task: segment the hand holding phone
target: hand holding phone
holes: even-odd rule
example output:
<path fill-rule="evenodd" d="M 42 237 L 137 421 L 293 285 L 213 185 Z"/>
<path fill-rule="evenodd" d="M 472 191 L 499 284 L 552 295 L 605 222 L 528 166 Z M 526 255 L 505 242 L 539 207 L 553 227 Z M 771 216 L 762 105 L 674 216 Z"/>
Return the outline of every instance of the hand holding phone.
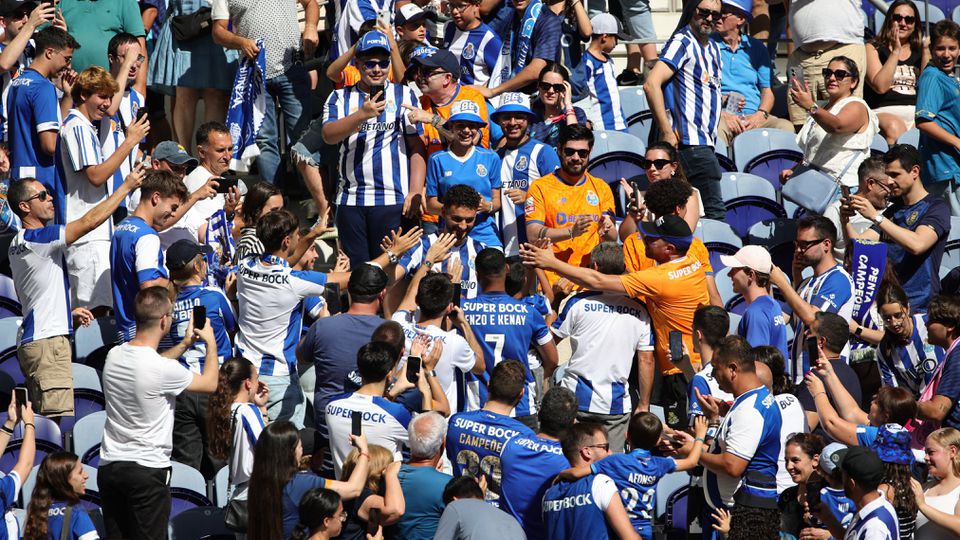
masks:
<path fill-rule="evenodd" d="M 806 346 L 809 364 L 812 369 L 819 365 L 820 354 L 818 342 L 818 338 L 815 336 L 810 336 L 806 338 Z"/>
<path fill-rule="evenodd" d="M 228 171 L 216 179 L 218 186 L 216 190 L 217 194 L 228 194 L 230 189 L 238 186 L 238 179 L 235 172 Z"/>
<path fill-rule="evenodd" d="M 196 330 L 200 330 L 204 329 L 206 321 L 206 310 L 205 306 L 201 305 L 193 306 L 193 325 Z"/>
<path fill-rule="evenodd" d="M 455 306 L 460 307 L 461 303 L 462 293 L 462 284 L 458 282 L 454 284 L 454 289 L 452 301 Z"/>
<path fill-rule="evenodd" d="M 14 392 L 16 404 L 17 415 L 18 421 L 23 421 L 23 416 L 22 412 L 24 407 L 28 400 L 28 392 L 27 387 L 19 386 L 14 388 Z"/>

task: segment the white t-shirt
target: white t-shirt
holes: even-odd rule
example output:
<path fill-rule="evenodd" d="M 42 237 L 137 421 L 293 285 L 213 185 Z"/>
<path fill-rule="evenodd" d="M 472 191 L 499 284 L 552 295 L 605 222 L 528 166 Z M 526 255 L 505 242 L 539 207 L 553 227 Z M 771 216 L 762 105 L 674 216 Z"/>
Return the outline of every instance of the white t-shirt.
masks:
<path fill-rule="evenodd" d="M 362 412 L 362 432 L 369 444 L 377 444 L 393 452 L 396 460 L 402 460 L 401 450 L 408 442 L 408 426 L 412 418 L 410 412 L 401 404 L 392 402 L 382 397 L 376 397 L 353 392 L 331 400 L 325 410 L 325 419 L 329 436 L 330 448 L 334 463 L 336 475 L 339 479 L 344 460 L 353 448 L 349 436 L 352 430 L 352 411 Z"/>
<path fill-rule="evenodd" d="M 11 242 L 9 249 L 9 260 L 17 296 L 22 304 L 23 320 L 18 333 L 18 344 L 23 344 L 53 336 L 70 335 L 72 328 L 69 301 L 69 284 L 65 266 L 65 225 L 50 225 L 39 229 L 20 230 Z"/>
<path fill-rule="evenodd" d="M 413 341 L 418 335 L 424 334 L 440 340 L 443 344 L 443 348 L 440 359 L 435 369 L 439 383 L 443 389 L 452 412 L 460 411 L 461 400 L 466 405 L 467 384 L 465 374 L 470 372 L 475 366 L 477 359 L 475 354 L 465 339 L 454 330 L 446 331 L 434 325 L 422 326 L 416 323 L 415 313 L 408 311 L 397 311 L 392 315 L 392 320 L 400 323 L 404 330 L 406 351 L 409 352 Z M 406 362 L 406 356 L 401 361 Z"/>
<path fill-rule="evenodd" d="M 775 400 L 780 409 L 781 417 L 780 448 L 777 477 L 777 489 L 778 495 L 790 487 L 795 485 L 786 469 L 785 462 L 785 450 L 787 440 L 794 434 L 808 432 L 805 413 L 797 397 L 791 394 L 781 394 L 775 396 Z"/>
<path fill-rule="evenodd" d="M 236 489 L 230 497 L 246 500 L 248 483 L 251 477 L 254 460 L 254 447 L 265 425 L 260 409 L 254 403 L 233 403 L 231 407 L 231 425 L 233 425 L 233 439 L 231 457 L 229 463 L 231 488 Z"/>
<path fill-rule="evenodd" d="M 58 170 L 62 172 L 66 195 L 66 222 L 72 222 L 77 220 L 108 197 L 108 184 L 111 180 L 99 187 L 94 186 L 87 177 L 84 171 L 86 167 L 100 165 L 104 160 L 97 132 L 91 122 L 76 109 L 72 109 L 68 114 L 60 131 L 59 162 Z M 99 226 L 76 241 L 74 246 L 97 240 L 110 241 L 112 220 L 108 219 Z"/>
<path fill-rule="evenodd" d="M 568 300 L 555 323 L 555 333 L 561 338 L 571 337 L 572 354 L 560 385 L 577 393 L 581 411 L 603 414 L 629 414 L 632 410 L 628 388 L 628 379 L 638 351 L 653 351 L 654 344 L 649 315 L 644 305 L 625 295 L 584 291 Z"/>
<path fill-rule="evenodd" d="M 108 352 L 103 372 L 103 387 L 106 403 L 107 416 L 101 450 L 101 463 L 129 461 L 151 468 L 165 468 L 170 466 L 175 398 L 193 382 L 193 374 L 176 360 L 164 358 L 153 349 L 124 343 Z"/>
<path fill-rule="evenodd" d="M 198 243 L 198 230 L 218 209 L 222 209 L 224 204 L 224 196 L 220 193 L 212 198 L 196 202 L 177 222 L 167 229 L 159 233 L 164 251 L 176 241 L 182 239 L 188 239 Z M 214 175 L 201 165 L 197 167 L 182 180 L 191 194 L 205 185 L 210 178 Z"/>

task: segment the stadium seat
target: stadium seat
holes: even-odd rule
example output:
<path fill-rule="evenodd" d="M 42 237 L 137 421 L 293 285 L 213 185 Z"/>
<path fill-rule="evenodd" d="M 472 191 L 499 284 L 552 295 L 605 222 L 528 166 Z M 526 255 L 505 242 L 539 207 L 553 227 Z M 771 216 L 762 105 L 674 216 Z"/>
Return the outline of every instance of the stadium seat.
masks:
<path fill-rule="evenodd" d="M 88 327 L 81 326 L 75 329 L 75 363 L 86 364 L 88 359 L 96 352 L 113 345 L 116 341 L 117 337 L 117 330 L 116 323 L 113 317 L 103 317 L 94 320 Z"/>
<path fill-rule="evenodd" d="M 927 17 L 929 16 L 929 21 L 932 25 L 946 18 L 944 11 L 939 7 L 930 2 L 929 7 L 929 15 L 926 15 L 924 2 L 914 2 L 917 5 L 920 17 L 918 24 L 923 24 L 928 20 Z M 875 31 L 879 31 L 883 24 L 885 18 L 885 14 L 875 10 L 874 17 L 874 27 Z"/>
<path fill-rule="evenodd" d="M 773 263 L 784 271 L 788 272 L 792 264 L 794 248 L 794 241 L 796 237 L 796 221 L 788 218 L 781 218 L 762 221 L 752 226 L 746 236 L 748 244 L 763 245 L 770 252 Z"/>
<path fill-rule="evenodd" d="M 106 411 L 101 411 L 86 416 L 76 421 L 72 433 L 72 451 L 80 457 L 83 463 L 96 467 L 99 462 L 99 453 L 103 435 L 104 427 L 106 420 Z"/>
<path fill-rule="evenodd" d="M 22 317 L 7 317 L 0 319 L 0 354 L 12 349 L 15 351 L 17 346 L 17 337 L 20 326 L 22 322 Z"/>
<path fill-rule="evenodd" d="M 954 22 L 960 22 L 960 4 L 953 9 L 952 13 L 952 17 L 951 17 Z"/>
<path fill-rule="evenodd" d="M 662 517 L 666 510 L 667 501 L 672 494 L 678 490 L 689 485 L 690 477 L 687 472 L 673 472 L 661 478 L 656 487 L 656 518 Z"/>
<path fill-rule="evenodd" d="M 613 192 L 616 205 L 616 214 L 621 217 L 625 215 L 627 202 L 619 185 L 619 180 L 623 178 L 646 185 L 645 171 L 639 163 L 644 154 L 646 146 L 641 140 L 631 134 L 612 131 L 595 131 L 595 141 L 588 167 L 590 174 L 607 182 Z"/>
<path fill-rule="evenodd" d="M 745 173 L 723 173 L 721 180 L 721 193 L 726 209 L 726 223 L 732 226 L 739 236 L 744 237 L 751 226 L 763 220 L 786 217 L 786 212 L 777 200 L 777 194 L 771 183 L 761 177 Z"/>
<path fill-rule="evenodd" d="M 229 492 L 229 466 L 224 466 L 217 473 L 214 480 L 214 501 L 217 505 L 222 506 L 228 502 Z"/>
<path fill-rule="evenodd" d="M 719 221 L 707 219 L 701 219 L 694 234 L 702 240 L 710 253 L 710 261 L 714 271 L 717 272 L 725 268 L 720 261 L 720 254 L 735 254 L 743 245 L 742 240 L 732 228 L 727 223 Z"/>
<path fill-rule="evenodd" d="M 914 127 L 903 134 L 897 139 L 897 144 L 909 144 L 917 148 L 919 148 L 920 133 L 918 129 Z"/>
<path fill-rule="evenodd" d="M 730 268 L 725 268 L 719 271 L 715 271 L 714 276 L 716 285 L 722 302 L 725 304 L 736 296 L 729 275 Z"/>
<path fill-rule="evenodd" d="M 168 530 L 168 536 L 170 540 L 194 540 L 198 539 L 209 540 L 234 540 L 235 536 L 224 524 L 224 509 L 213 506 L 205 506 L 185 510 L 174 516 L 172 512 Z"/>
<path fill-rule="evenodd" d="M 662 516 L 663 526 L 663 531 L 661 538 L 668 540 L 684 540 L 688 538 L 688 516 L 691 486 L 684 486 L 675 491 L 668 497 L 664 515 Z M 701 489 L 696 486 L 691 489 Z"/>
<path fill-rule="evenodd" d="M 794 168 L 803 158 L 803 153 L 796 142 L 796 135 L 792 132 L 776 129 L 761 128 L 747 131 L 737 136 L 733 141 L 733 155 L 737 169 L 742 172 L 754 174 L 765 179 L 773 185 L 778 191 L 780 187 L 779 177 L 782 170 Z"/>
<path fill-rule="evenodd" d="M 170 519 L 182 512 L 196 507 L 213 506 L 206 494 L 206 482 L 202 474 L 197 470 L 187 465 L 172 460 L 172 470 L 170 487 L 172 499 Z"/>
<path fill-rule="evenodd" d="M 0 371 L 8 375 L 15 383 L 15 385 L 21 385 L 25 384 L 26 379 L 20 367 L 16 347 L 7 349 L 0 354 Z"/>
<path fill-rule="evenodd" d="M 738 330 L 741 319 L 741 315 L 733 313 L 728 313 L 729 319 L 729 335 L 736 335 Z"/>
<path fill-rule="evenodd" d="M 61 418 L 61 428 L 65 433 L 71 431 L 76 422 L 81 418 L 95 412 L 105 410 L 105 399 L 102 389 L 100 375 L 94 368 L 82 364 L 74 363 L 72 367 L 74 386 L 74 416 Z"/>
<path fill-rule="evenodd" d="M 13 378 L 10 374 L 0 370 L 0 408 L 4 407 L 9 404 L 14 390 L 18 383 Z"/>
<path fill-rule="evenodd" d="M 629 133 L 639 138 L 645 145 L 649 144 L 650 135 L 654 121 L 653 115 L 649 108 L 644 91 L 642 87 L 624 87 L 619 90 L 620 96 L 621 106 L 628 128 Z"/>
<path fill-rule="evenodd" d="M 0 273 L 0 318 L 14 317 L 18 317 L 22 316 L 22 307 L 17 296 L 14 284 L 13 279 Z"/>
<path fill-rule="evenodd" d="M 729 150 L 726 144 L 718 138 L 715 143 L 715 153 L 722 173 L 723 172 L 737 172 L 738 170 L 734 160 L 729 157 Z"/>
<path fill-rule="evenodd" d="M 36 414 L 34 420 L 36 443 L 35 463 L 40 463 L 50 453 L 63 450 L 61 432 L 59 427 L 53 420 Z M 19 423 L 14 429 L 13 435 L 0 459 L 0 470 L 9 471 L 16 465 L 22 443 L 23 433 L 23 423 Z M 4 423 L 7 417 L 5 410 L 0 417 Z"/>
<path fill-rule="evenodd" d="M 944 276 L 951 270 L 960 266 L 960 217 L 951 217 L 951 226 L 941 262 L 939 271 L 940 277 Z"/>
<path fill-rule="evenodd" d="M 881 134 L 877 134 L 874 139 L 871 145 L 871 155 L 876 156 L 881 156 L 887 152 L 889 148 L 889 145 L 886 140 Z"/>

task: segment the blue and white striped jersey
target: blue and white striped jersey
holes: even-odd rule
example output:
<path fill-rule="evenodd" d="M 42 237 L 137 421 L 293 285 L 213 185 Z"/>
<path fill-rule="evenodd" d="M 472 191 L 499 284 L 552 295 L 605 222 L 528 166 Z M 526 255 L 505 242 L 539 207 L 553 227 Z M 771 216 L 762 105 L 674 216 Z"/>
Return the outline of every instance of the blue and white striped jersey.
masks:
<path fill-rule="evenodd" d="M 482 22 L 474 29 L 465 31 L 458 29 L 454 22 L 450 21 L 445 28 L 442 44 L 443 48 L 448 50 L 459 58 L 461 69 L 459 83 L 464 84 L 471 84 L 493 88 L 499 85 L 508 75 L 503 72 L 505 68 L 509 69 L 509 65 L 505 66 L 501 55 L 503 44 L 499 36 L 486 24 Z"/>
<path fill-rule="evenodd" d="M 567 302 L 554 323 L 554 331 L 560 338 L 571 337 L 572 354 L 560 384 L 576 393 L 580 411 L 612 415 L 629 414 L 632 410 L 628 388 L 628 379 L 638 351 L 654 351 L 654 339 L 649 315 L 645 306 L 636 300 L 621 294 L 586 291 L 577 294 Z"/>
<path fill-rule="evenodd" d="M 477 254 L 487 246 L 475 239 L 468 237 L 458 246 L 454 246 L 451 250 L 450 255 L 445 261 L 433 266 L 433 271 L 445 272 L 449 264 L 456 258 L 460 260 L 463 268 L 461 277 L 462 297 L 466 299 L 471 299 L 476 297 L 479 291 L 479 286 L 475 268 L 475 259 Z M 421 265 L 424 257 L 432 244 L 438 237 L 437 233 L 422 237 L 418 246 L 405 253 L 399 260 L 398 265 L 405 269 L 406 275 L 412 275 Z"/>
<path fill-rule="evenodd" d="M 71 335 L 72 325 L 68 276 L 66 270 L 65 254 L 66 250 L 65 225 L 49 225 L 38 229 L 20 230 L 12 240 L 8 251 L 13 280 L 18 298 L 22 306 L 23 320 L 18 333 L 18 343 L 22 345 L 37 340 L 60 335 Z"/>
<path fill-rule="evenodd" d="M 699 391 L 701 395 L 711 395 L 723 401 L 730 403 L 734 402 L 734 396 L 728 392 L 722 390 L 713 374 L 713 363 L 707 363 L 695 374 L 688 387 L 688 400 L 687 404 L 688 408 L 687 414 L 691 425 L 695 416 L 703 416 L 703 411 L 696 397 L 695 389 Z"/>
<path fill-rule="evenodd" d="M 295 369 L 297 361 L 295 351 L 300 339 L 303 313 L 303 299 L 308 296 L 321 296 L 328 277 L 321 272 L 292 270 L 284 259 L 268 255 L 254 255 L 241 260 L 237 270 L 237 292 L 239 308 L 236 341 L 237 353 L 252 362 L 258 369 L 260 375 L 287 376 Z"/>
<path fill-rule="evenodd" d="M 379 117 L 364 122 L 358 130 L 340 144 L 340 172 L 342 176 L 338 186 L 337 204 L 349 206 L 385 206 L 402 204 L 409 190 L 409 168 L 406 136 L 422 134 L 422 126 L 408 121 L 408 112 L 403 105 L 419 108 L 419 102 L 411 88 L 405 85 L 394 84 L 386 81 L 384 93 L 387 106 Z M 334 91 L 327 100 L 323 112 L 323 124 L 341 119 L 359 110 L 369 97 L 355 85 Z"/>
<path fill-rule="evenodd" d="M 675 74 L 664 88 L 666 108 L 672 112 L 673 126 L 681 145 L 714 145 L 722 109 L 721 98 L 721 83 L 722 63 L 720 50 L 716 42 L 709 40 L 706 45 L 701 45 L 688 26 L 672 35 L 662 48 L 659 59 L 671 67 Z"/>
<path fill-rule="evenodd" d="M 821 311 L 836 313 L 849 321 L 852 317 L 853 303 L 854 299 L 852 279 L 843 266 L 839 264 L 822 274 L 805 279 L 797 289 L 797 292 L 804 301 Z M 800 384 L 804 376 L 810 368 L 810 364 L 806 354 L 805 339 L 807 328 L 799 317 L 794 317 L 794 339 L 787 372 L 794 384 Z M 849 356 L 849 344 L 840 355 L 845 358 Z"/>
<path fill-rule="evenodd" d="M 704 468 L 704 485 L 705 499 L 711 508 L 725 507 L 731 509 L 734 505 L 734 494 L 739 492 L 740 502 L 749 501 L 750 506 L 776 508 L 777 488 L 776 480 L 780 447 L 781 415 L 779 407 L 774 397 L 764 385 L 739 395 L 723 420 L 709 452 L 713 454 L 728 452 L 748 462 L 747 467 L 742 477 L 733 477 Z"/>
<path fill-rule="evenodd" d="M 99 130 L 99 135 L 104 157 L 110 157 L 125 140 L 125 129 L 135 121 L 138 110 L 145 105 L 145 97 L 134 89 L 127 87 L 117 112 L 113 117 L 105 117 L 100 121 Z M 135 166 L 138 150 L 134 148 L 121 164 L 107 185 L 109 193 L 113 193 Z"/>
<path fill-rule="evenodd" d="M 39 133 L 48 131 L 59 132 L 61 122 L 57 90 L 49 80 L 33 69 L 26 68 L 21 75 L 10 82 L 7 103 L 7 135 L 11 156 L 11 179 L 36 178 L 53 193 L 57 193 L 55 186 L 55 156 L 46 154 L 41 148 Z"/>
<path fill-rule="evenodd" d="M 60 130 L 57 147 L 57 162 L 58 186 L 64 187 L 65 193 L 56 193 L 55 205 L 65 209 L 64 219 L 63 224 L 77 220 L 108 197 L 108 185 L 94 186 L 83 171 L 88 167 L 100 165 L 104 160 L 96 128 L 79 110 L 71 108 Z M 111 235 L 112 219 L 107 219 L 102 224 L 75 242 L 74 246 L 94 241 L 109 241 Z"/>
<path fill-rule="evenodd" d="M 546 537 L 552 540 L 579 540 L 586 539 L 601 540 L 618 537 L 612 530 L 606 520 L 605 513 L 612 499 L 619 496 L 615 483 L 608 476 L 601 474 L 594 474 L 571 482 L 559 480 L 545 492 L 542 505 L 547 534 Z"/>
<path fill-rule="evenodd" d="M 614 63 L 611 57 L 607 55 L 601 60 L 588 51 L 583 54 L 580 64 L 573 71 L 571 75 L 571 83 L 581 97 L 589 99 L 589 105 L 586 109 L 587 114 L 595 129 L 607 131 L 619 131 L 626 132 L 627 125 L 621 105 L 619 91 L 616 79 Z"/>
<path fill-rule="evenodd" d="M 111 239 L 110 260 L 114 313 L 121 342 L 131 341 L 136 333 L 136 326 L 134 314 L 134 301 L 142 283 L 161 278 L 169 278 L 164 263 L 164 257 L 157 232 L 141 218 L 130 215 L 117 226 Z"/>
<path fill-rule="evenodd" d="M 894 508 L 881 491 L 879 496 L 855 513 L 849 525 L 846 529 L 845 540 L 900 540 L 898 517 Z"/>
<path fill-rule="evenodd" d="M 233 350 L 229 332 L 236 331 L 236 319 L 231 305 L 222 290 L 216 287 L 206 287 L 198 285 L 191 285 L 180 288 L 173 310 L 173 325 L 167 336 L 161 340 L 161 349 L 173 346 L 185 339 L 193 308 L 201 305 L 205 307 L 208 320 L 213 330 L 216 341 L 219 363 L 232 356 Z M 179 359 L 181 364 L 195 373 L 202 374 L 205 362 L 206 346 L 202 340 L 197 340 Z"/>
<path fill-rule="evenodd" d="M 645 539 L 652 539 L 652 527 L 655 514 L 657 484 L 662 477 L 676 470 L 676 461 L 671 457 L 652 456 L 649 450 L 636 449 L 626 454 L 614 454 L 591 464 L 592 473 L 608 475 L 619 490 L 625 508 L 634 528 Z"/>
<path fill-rule="evenodd" d="M 935 370 L 944 360 L 945 352 L 942 348 L 928 343 L 927 330 L 927 313 L 912 315 L 913 331 L 907 344 L 900 343 L 898 338 L 887 332 L 877 350 L 877 358 L 884 385 L 905 388 L 918 398 L 932 378 Z"/>
<path fill-rule="evenodd" d="M 524 214 L 524 203 L 516 204 L 507 197 L 506 191 L 513 189 L 526 191 L 534 180 L 553 172 L 561 165 L 555 149 L 531 138 L 517 148 L 502 147 L 497 151 L 501 158 L 501 168 L 500 177 L 502 185 L 501 196 L 501 209 L 499 215 L 500 234 L 503 241 L 505 254 L 509 257 L 519 255 L 519 245 L 527 241 Z"/>

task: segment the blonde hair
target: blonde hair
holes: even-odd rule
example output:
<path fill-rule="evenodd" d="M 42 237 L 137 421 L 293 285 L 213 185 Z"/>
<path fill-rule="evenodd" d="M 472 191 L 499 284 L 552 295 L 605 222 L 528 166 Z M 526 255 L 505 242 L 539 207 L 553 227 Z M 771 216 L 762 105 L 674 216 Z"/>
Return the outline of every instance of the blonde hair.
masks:
<path fill-rule="evenodd" d="M 951 462 L 954 475 L 960 478 L 960 430 L 950 427 L 946 427 L 937 430 L 929 434 L 927 437 L 946 449 L 952 446 L 957 450 L 957 454 L 952 458 Z"/>
<path fill-rule="evenodd" d="M 373 491 L 378 491 L 382 478 L 387 467 L 394 461 L 394 454 L 384 447 L 379 445 L 368 445 L 369 461 L 368 475 L 365 487 Z M 346 479 L 350 477 L 353 471 L 356 466 L 359 454 L 357 449 L 353 449 L 345 459 L 341 472 L 341 479 Z"/>
<path fill-rule="evenodd" d="M 98 66 L 90 66 L 79 74 L 71 90 L 71 96 L 75 104 L 80 104 L 84 102 L 83 96 L 88 97 L 94 95 L 108 95 L 112 96 L 118 92 L 118 85 L 109 72 Z"/>

